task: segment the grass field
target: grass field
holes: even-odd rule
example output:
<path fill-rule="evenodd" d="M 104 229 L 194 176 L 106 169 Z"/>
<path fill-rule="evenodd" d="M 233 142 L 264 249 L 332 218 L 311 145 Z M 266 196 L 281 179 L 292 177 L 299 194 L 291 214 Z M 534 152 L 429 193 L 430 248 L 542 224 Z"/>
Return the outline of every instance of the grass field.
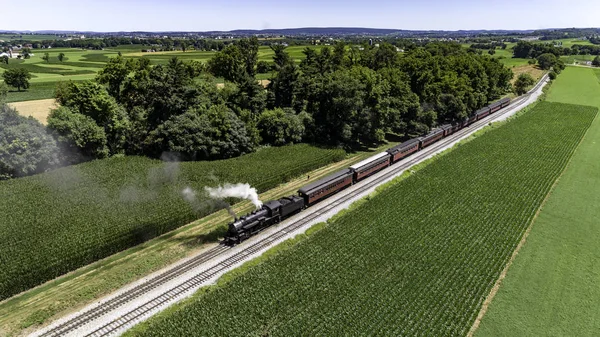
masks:
<path fill-rule="evenodd" d="M 596 336 L 600 330 L 598 315 L 600 311 L 600 263 L 600 247 L 598 243 L 600 236 L 600 154 L 598 146 L 600 142 L 600 119 L 596 118 L 585 137 L 534 223 L 526 243 L 518 254 L 481 324 L 475 336 Z M 583 104 L 600 107 L 600 87 L 599 80 L 591 69 L 568 67 L 557 79 L 548 94 L 548 101 Z"/>
<path fill-rule="evenodd" d="M 306 240 L 256 266 L 225 284 L 202 293 L 192 300 L 146 323 L 132 334 L 146 336 L 178 336 L 201 335 L 221 336 L 364 335 L 464 335 L 469 330 L 478 310 L 548 191 L 596 114 L 596 109 L 581 110 L 577 105 L 540 104 L 531 111 L 458 147 L 407 178 L 380 191 Z"/>
<path fill-rule="evenodd" d="M 45 174 L 0 182 L 0 246 L 2 267 L 0 271 L 0 300 L 82 266 L 145 241 L 209 214 L 224 207 L 203 196 L 203 186 L 211 186 L 228 182 L 246 182 L 263 192 L 298 175 L 343 158 L 345 151 L 315 148 L 305 144 L 284 147 L 268 148 L 237 158 L 218 161 L 188 162 L 170 164 L 141 157 L 112 158 L 59 169 Z M 182 192 L 188 186 L 198 194 L 194 197 Z"/>

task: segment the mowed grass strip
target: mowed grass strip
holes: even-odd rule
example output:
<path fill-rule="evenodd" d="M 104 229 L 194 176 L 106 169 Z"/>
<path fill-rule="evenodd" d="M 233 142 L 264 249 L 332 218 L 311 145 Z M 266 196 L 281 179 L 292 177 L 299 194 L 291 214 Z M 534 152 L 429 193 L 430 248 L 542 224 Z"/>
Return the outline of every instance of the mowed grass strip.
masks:
<path fill-rule="evenodd" d="M 554 103 L 541 103 L 529 112 L 460 146 L 404 180 L 390 186 L 335 220 L 308 239 L 256 266 L 220 287 L 216 287 L 142 325 L 130 334 L 145 336 L 262 336 L 407 335 L 457 336 L 468 332 L 483 302 L 527 228 L 540 205 L 597 113 L 593 108 Z"/>
<path fill-rule="evenodd" d="M 216 204 L 202 196 L 203 186 L 213 186 L 224 183 L 249 183 L 262 192 L 301 174 L 344 158 L 346 152 L 336 149 L 322 149 L 303 144 L 262 149 L 255 153 L 228 160 L 205 162 L 166 163 L 141 157 L 112 158 L 59 169 L 50 173 L 0 182 L 0 266 L 0 300 L 82 266 L 155 237 L 222 208 L 223 204 Z M 197 194 L 197 199 L 185 201 L 182 192 L 189 185 Z"/>
<path fill-rule="evenodd" d="M 475 336 L 596 336 L 600 331 L 600 321 L 598 317 L 600 310 L 600 263 L 600 245 L 600 207 L 600 119 L 596 118 L 534 223 L 526 243 L 513 262 Z M 600 85 L 592 69 L 569 67 L 556 80 L 547 96 L 549 101 L 578 102 L 600 107 Z"/>

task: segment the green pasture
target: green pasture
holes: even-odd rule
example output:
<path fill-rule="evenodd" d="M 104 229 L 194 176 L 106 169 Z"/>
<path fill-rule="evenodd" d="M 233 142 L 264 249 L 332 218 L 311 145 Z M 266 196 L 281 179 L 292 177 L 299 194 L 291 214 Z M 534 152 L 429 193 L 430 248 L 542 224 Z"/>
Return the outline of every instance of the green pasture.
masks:
<path fill-rule="evenodd" d="M 595 57 L 595 55 L 571 55 L 569 56 L 561 56 L 561 59 L 567 64 L 583 63 L 586 61 L 592 61 Z"/>
<path fill-rule="evenodd" d="M 517 256 L 481 324 L 475 336 L 596 336 L 600 330 L 600 322 L 597 318 L 600 311 L 600 264 L 600 246 L 598 242 L 600 235 L 600 154 L 597 147 L 600 142 L 600 119 L 596 118 L 551 194 L 534 222 L 526 243 Z M 547 101 L 582 104 L 600 108 L 600 96 L 599 71 L 578 67 L 568 67 L 557 79 L 548 94 Z"/>
<path fill-rule="evenodd" d="M 508 57 L 506 58 L 500 58 L 499 61 L 506 66 L 510 68 L 528 64 L 529 59 Z"/>
<path fill-rule="evenodd" d="M 573 45 L 593 45 L 592 43 L 587 40 L 569 39 L 562 39 L 558 40 L 553 40 L 562 42 L 562 46 L 570 48 Z"/>

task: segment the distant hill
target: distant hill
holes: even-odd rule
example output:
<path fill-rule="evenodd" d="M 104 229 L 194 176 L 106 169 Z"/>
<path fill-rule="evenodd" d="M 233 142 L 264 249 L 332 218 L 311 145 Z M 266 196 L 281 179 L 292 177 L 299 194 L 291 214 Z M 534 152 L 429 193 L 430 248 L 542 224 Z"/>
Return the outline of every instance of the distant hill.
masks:
<path fill-rule="evenodd" d="M 527 34 L 533 32 L 533 30 L 465 30 L 453 31 L 431 30 L 409 30 L 354 27 L 306 27 L 302 28 L 266 29 L 259 30 L 247 29 L 242 29 L 227 31 L 209 31 L 197 32 L 175 31 L 164 31 L 146 32 L 142 31 L 128 32 L 102 32 L 80 31 L 47 30 L 35 31 L 28 31 L 0 30 L 0 34 L 73 34 L 100 35 L 104 34 L 111 35 L 140 34 L 155 34 L 176 35 L 195 34 L 212 36 L 215 35 L 234 35 L 238 36 L 249 35 L 277 35 L 296 36 L 309 35 L 313 36 L 317 35 L 332 36 L 355 35 L 364 35 L 383 36 L 388 35 L 411 36 L 461 36 L 485 34 L 501 35 L 504 34 Z"/>

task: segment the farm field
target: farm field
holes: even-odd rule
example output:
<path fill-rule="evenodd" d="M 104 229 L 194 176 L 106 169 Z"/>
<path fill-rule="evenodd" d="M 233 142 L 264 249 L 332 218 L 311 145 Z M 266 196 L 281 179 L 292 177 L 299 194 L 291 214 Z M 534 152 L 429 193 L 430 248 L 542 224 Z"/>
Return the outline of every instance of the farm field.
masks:
<path fill-rule="evenodd" d="M 215 241 L 222 236 L 231 217 L 226 210 L 221 210 L 149 241 L 85 266 L 35 288 L 20 294 L 0 303 L 0 335 L 22 335 L 32 331 L 47 321 L 61 317 L 125 285 L 173 263 L 183 258 L 191 256 Z M 310 182 L 315 181 L 331 173 L 347 167 L 370 156 L 375 152 L 380 152 L 397 143 L 388 143 L 376 149 L 349 154 L 346 159 L 319 168 L 306 173 L 310 177 L 310 181 L 303 175 L 260 194 L 261 200 L 271 200 L 294 194 L 301 187 Z M 249 201 L 241 201 L 231 207 L 236 214 L 246 214 L 254 208 Z"/>
<path fill-rule="evenodd" d="M 195 60 L 196 61 L 205 62 L 213 56 L 215 52 L 205 51 L 188 51 L 184 52 L 178 51 L 168 52 L 142 53 L 141 49 L 148 48 L 140 45 L 122 46 L 114 48 L 108 48 L 104 50 L 83 50 L 72 48 L 38 49 L 31 50 L 34 56 L 26 60 L 10 60 L 8 65 L 0 64 L 0 74 L 6 69 L 20 67 L 28 69 L 32 75 L 30 90 L 19 92 L 15 90 L 10 92 L 7 97 L 7 102 L 17 102 L 29 100 L 47 99 L 53 97 L 55 88 L 58 82 L 71 80 L 76 81 L 93 79 L 97 73 L 106 63 L 110 57 L 116 57 L 120 51 L 124 58 L 148 58 L 152 64 L 166 64 L 171 58 L 175 56 L 185 61 Z M 303 51 L 306 47 L 319 48 L 321 46 L 290 46 L 285 50 L 299 63 L 304 57 Z M 273 52 L 268 46 L 260 46 L 258 60 L 272 62 Z M 271 74 L 257 74 L 257 79 L 262 80 L 270 78 Z M 45 52 L 49 53 L 50 59 L 48 63 L 41 59 Z M 65 60 L 61 63 L 57 58 L 59 53 L 65 53 Z"/>
<path fill-rule="evenodd" d="M 597 300 L 600 296 L 600 268 L 597 262 L 600 258 L 600 249 L 597 242 L 600 237 L 600 210 L 597 206 L 600 202 L 600 154 L 597 147 L 600 142 L 600 119 L 596 118 L 535 221 L 525 244 L 515 259 L 482 321 L 476 336 L 527 335 L 552 336 L 594 336 L 600 331 L 600 322 L 597 318 L 600 311 L 600 304 Z M 585 104 L 600 107 L 600 87 L 599 80 L 591 69 L 568 67 L 557 79 L 548 94 L 548 101 Z"/>
<path fill-rule="evenodd" d="M 307 335 L 466 335 L 484 300 L 530 223 L 537 210 L 595 116 L 597 109 L 557 103 L 540 103 L 531 111 L 458 147 L 407 178 L 385 188 L 336 219 L 304 241 L 275 255 L 224 284 L 201 292 L 194 298 L 143 324 L 128 335 L 153 336 L 224 335 L 231 336 L 264 335 L 274 336 Z"/>
<path fill-rule="evenodd" d="M 3 267 L 0 271 L 0 300 L 82 266 L 158 236 L 224 207 L 203 196 L 203 187 L 230 182 L 247 182 L 261 191 L 265 191 L 306 172 L 344 158 L 345 151 L 322 149 L 302 144 L 292 146 L 263 149 L 255 153 L 227 160 L 195 162 L 169 163 L 138 157 L 112 158 L 59 169 L 48 173 L 0 182 L 0 237 L 1 263 Z M 183 192 L 187 186 L 196 192 L 196 196 Z"/>
<path fill-rule="evenodd" d="M 26 116 L 30 116 L 34 118 L 40 122 L 45 125 L 47 122 L 47 118 L 51 110 L 52 109 L 56 108 L 56 104 L 55 99 L 41 99 L 43 100 L 21 101 L 23 102 L 8 103 L 8 105 L 16 109 L 21 115 Z"/>

